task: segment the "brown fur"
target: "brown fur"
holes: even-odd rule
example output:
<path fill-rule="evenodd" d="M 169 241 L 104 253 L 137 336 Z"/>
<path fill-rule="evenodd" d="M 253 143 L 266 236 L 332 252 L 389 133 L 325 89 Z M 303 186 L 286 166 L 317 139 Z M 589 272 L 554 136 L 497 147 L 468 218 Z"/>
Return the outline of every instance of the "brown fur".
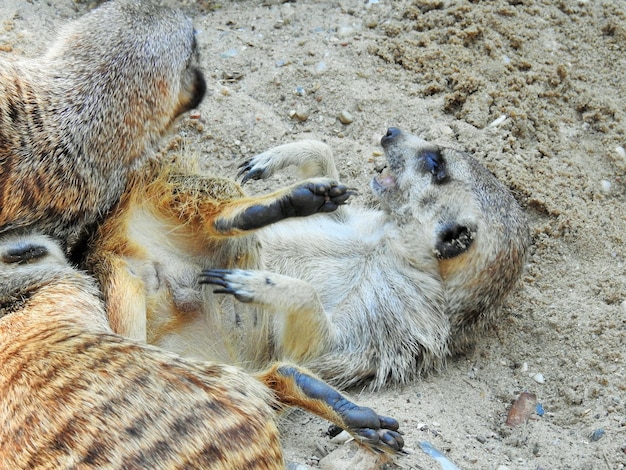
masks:
<path fill-rule="evenodd" d="M 120 333 L 188 355 L 207 359 L 216 358 L 256 368 L 283 358 L 311 368 L 325 379 L 343 387 L 368 382 L 374 389 L 392 383 L 404 383 L 440 366 L 450 353 L 463 350 L 499 320 L 502 303 L 520 276 L 529 239 L 525 216 L 508 191 L 471 156 L 449 149 L 443 149 L 395 129 L 382 141 L 393 172 L 376 177 L 373 188 L 381 202 L 381 209 L 347 206 L 330 215 L 295 218 L 263 228 L 256 234 L 245 230 L 220 231 L 216 227 L 229 225 L 234 213 L 243 213 L 250 204 L 270 205 L 276 200 L 286 201 L 284 190 L 260 199 L 246 198 L 235 183 L 208 177 L 182 175 L 176 179 L 176 193 L 163 189 L 163 179 L 151 184 L 130 184 L 122 204 L 101 229 L 92 247 L 89 268 L 96 272 L 104 288 L 111 318 Z M 278 147 L 252 159 L 243 168 L 244 179 L 267 177 L 288 165 L 298 165 L 307 176 L 338 175 L 331 150 L 320 142 L 304 141 Z M 226 272 L 207 271 L 200 281 L 215 284 L 249 305 L 235 305 L 196 285 L 199 272 L 206 267 L 230 270 Z M 209 189 L 203 192 L 195 190 L 199 185 Z M 128 291 L 130 277 L 135 287 Z"/>
<path fill-rule="evenodd" d="M 119 199 L 131 171 L 136 168 L 149 156 L 162 135 L 170 128 L 175 118 L 200 103 L 205 90 L 204 80 L 196 65 L 194 31 L 190 20 L 179 13 L 135 0 L 121 0 L 109 2 L 69 24 L 43 56 L 33 59 L 3 55 L 0 60 L 0 233 L 38 231 L 59 238 L 70 250 L 76 247 L 87 228 L 102 217 Z"/>
<path fill-rule="evenodd" d="M 191 360 L 115 335 L 110 328 L 95 283 L 91 277 L 69 266 L 58 244 L 45 236 L 33 235 L 26 237 L 5 236 L 0 241 L 0 423 L 0 466 L 8 468 L 207 468 L 215 469 L 252 468 L 259 469 L 282 468 L 282 453 L 272 408 L 276 402 L 299 407 L 326 418 L 352 433 L 361 442 L 383 450 L 396 451 L 403 446 L 395 421 L 353 404 L 322 382 L 293 366 L 278 364 L 254 378 L 235 367 Z"/>
<path fill-rule="evenodd" d="M 180 468 L 278 468 L 283 465 L 272 409 L 275 403 L 297 406 L 328 419 L 371 447 L 395 451 L 403 446 L 395 421 L 351 403 L 327 385 L 294 366 L 277 364 L 254 378 L 231 366 L 194 362 L 114 335 L 92 279 L 69 266 L 63 251 L 81 258 L 85 233 L 116 204 L 127 184 L 156 188 L 154 203 L 170 217 L 190 216 L 189 225 L 203 228 L 201 216 L 209 210 L 205 186 L 195 183 L 179 192 L 176 176 L 143 175 L 136 171 L 177 116 L 198 104 L 204 93 L 204 81 L 195 64 L 195 43 L 192 23 L 178 13 L 134 0 L 116 0 L 109 3 L 69 25 L 44 56 L 36 60 L 8 57 L 0 67 L 0 334 L 0 463 L 10 468 L 57 467 Z M 294 210 L 317 211 L 344 201 L 350 194 L 327 179 L 318 179 L 285 194 L 287 201 L 271 199 L 268 203 L 307 199 Z M 260 206 L 257 200 L 244 215 L 220 206 L 219 212 L 232 216 L 216 230 L 227 235 L 237 234 L 243 221 L 245 229 L 279 215 L 275 206 Z M 116 279 L 120 296 L 142 302 L 144 285 L 135 282 L 132 268 Z M 176 290 L 175 300 L 184 312 L 195 305 L 195 300 Z M 125 301 L 113 305 L 119 318 L 135 318 L 137 311 L 123 312 Z M 231 183 L 215 190 L 221 194 Z"/>
<path fill-rule="evenodd" d="M 282 468 L 282 457 L 271 405 L 271 393 L 257 381 L 234 367 L 187 360 L 149 346 L 139 344 L 113 334 L 107 323 L 105 312 L 95 285 L 91 278 L 68 266 L 60 249 L 48 239 L 40 236 L 23 239 L 4 237 L 0 245 L 0 420 L 0 463 L 5 468 L 210 468 L 221 469 L 244 468 Z M 28 252 L 37 254 L 28 260 Z"/>

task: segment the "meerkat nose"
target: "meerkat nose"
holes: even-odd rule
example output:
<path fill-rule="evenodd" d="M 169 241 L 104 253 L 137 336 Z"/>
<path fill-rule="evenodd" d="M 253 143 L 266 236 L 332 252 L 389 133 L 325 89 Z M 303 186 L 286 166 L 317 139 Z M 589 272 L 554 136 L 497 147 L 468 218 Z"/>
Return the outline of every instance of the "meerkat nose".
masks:
<path fill-rule="evenodd" d="M 393 141 L 403 132 L 399 129 L 394 127 L 390 127 L 389 129 L 388 127 L 387 133 L 382 137 L 381 142 L 381 146 L 385 147 L 393 143 Z"/>

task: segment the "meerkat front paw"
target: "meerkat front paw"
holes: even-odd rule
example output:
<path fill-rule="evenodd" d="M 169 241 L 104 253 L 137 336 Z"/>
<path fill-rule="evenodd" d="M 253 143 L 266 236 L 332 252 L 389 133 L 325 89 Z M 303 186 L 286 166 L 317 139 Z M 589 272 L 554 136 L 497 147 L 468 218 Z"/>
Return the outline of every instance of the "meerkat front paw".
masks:
<path fill-rule="evenodd" d="M 223 232 L 233 229 L 246 230 L 255 230 L 288 218 L 309 216 L 318 213 L 325 213 L 335 211 L 339 206 L 343 205 L 354 192 L 342 184 L 328 178 L 313 178 L 299 183 L 276 195 L 274 199 L 265 200 L 261 199 L 258 203 L 250 205 L 233 218 L 229 219 L 217 219 L 216 228 Z"/>
<path fill-rule="evenodd" d="M 355 194 L 355 191 L 348 189 L 345 185 L 323 178 L 307 181 L 295 187 L 286 197 L 283 201 L 285 213 L 295 216 L 306 216 L 321 212 L 331 212 L 335 210 L 340 206 L 345 204 L 349 197 Z"/>

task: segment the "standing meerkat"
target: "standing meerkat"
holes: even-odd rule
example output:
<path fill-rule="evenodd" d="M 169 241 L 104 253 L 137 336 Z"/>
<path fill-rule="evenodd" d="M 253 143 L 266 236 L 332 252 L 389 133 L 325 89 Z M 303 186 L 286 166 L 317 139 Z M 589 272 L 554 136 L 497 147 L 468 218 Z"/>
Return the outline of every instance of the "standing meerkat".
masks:
<path fill-rule="evenodd" d="M 197 65 L 194 29 L 191 21 L 181 13 L 136 0 L 120 0 L 106 3 L 63 28 L 46 53 L 34 59 L 3 54 L 0 59 L 0 235 L 11 232 L 24 233 L 32 230 L 50 235 L 62 241 L 69 252 L 76 247 L 90 225 L 100 220 L 120 197 L 130 173 L 148 158 L 164 133 L 170 128 L 176 117 L 198 105 L 204 96 L 206 85 Z"/>
<path fill-rule="evenodd" d="M 131 341 L 111 332 L 95 280 L 69 265 L 58 243 L 43 235 L 7 236 L 0 239 L 0 423 L 0 465 L 4 468 L 182 468 L 228 469 L 241 468 L 276 469 L 284 467 L 274 408 L 276 402 L 301 407 L 331 420 L 354 435 L 358 440 L 381 450 L 396 451 L 402 447 L 402 438 L 396 431 L 399 423 L 389 418 L 379 416 L 370 409 L 356 406 L 327 385 L 294 366 L 278 365 L 254 378 L 236 367 L 189 360 L 154 347 Z"/>

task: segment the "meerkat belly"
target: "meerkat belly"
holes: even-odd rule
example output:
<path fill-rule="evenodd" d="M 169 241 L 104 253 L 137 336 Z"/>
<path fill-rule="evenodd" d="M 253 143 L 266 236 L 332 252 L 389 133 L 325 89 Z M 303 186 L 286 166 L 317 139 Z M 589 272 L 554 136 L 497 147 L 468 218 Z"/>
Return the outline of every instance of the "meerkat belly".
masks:
<path fill-rule="evenodd" d="M 219 304 L 220 300 L 232 303 L 232 299 L 218 299 L 216 295 L 203 289 L 198 285 L 197 278 L 202 268 L 216 263 L 209 254 L 219 252 L 219 248 L 198 247 L 193 235 L 183 223 L 169 222 L 141 208 L 133 212 L 132 221 L 128 228 L 128 237 L 131 245 L 139 248 L 135 255 L 125 259 L 128 265 L 143 282 L 146 295 L 147 342 L 188 357 L 204 360 L 217 360 L 230 363 L 236 362 L 230 338 L 230 325 L 237 322 L 229 315 L 219 315 L 224 309 L 234 313 L 234 309 L 225 309 Z"/>
<path fill-rule="evenodd" d="M 379 270 L 374 266 L 380 258 L 373 255 L 384 243 L 384 217 L 376 211 L 368 212 L 351 208 L 350 213 L 346 212 L 341 220 L 325 216 L 316 216 L 300 219 L 293 219 L 269 226 L 261 231 L 260 238 L 263 249 L 263 260 L 268 270 L 307 281 L 317 288 L 321 301 L 327 311 L 334 311 L 336 306 L 349 295 L 352 287 L 362 283 L 361 277 L 371 275 Z M 333 282 L 339 277 L 342 282 Z"/>

